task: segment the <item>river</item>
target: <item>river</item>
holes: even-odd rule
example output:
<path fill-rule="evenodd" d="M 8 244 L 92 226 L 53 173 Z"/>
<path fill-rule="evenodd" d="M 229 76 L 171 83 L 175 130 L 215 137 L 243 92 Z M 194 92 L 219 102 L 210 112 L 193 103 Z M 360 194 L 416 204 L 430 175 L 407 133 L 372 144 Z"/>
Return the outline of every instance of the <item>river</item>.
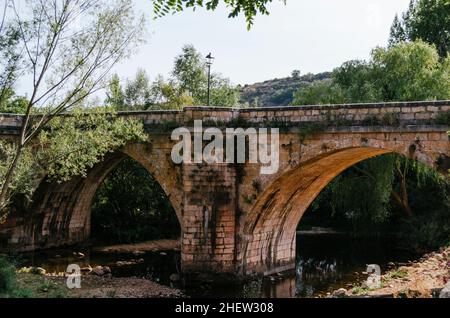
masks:
<path fill-rule="evenodd" d="M 390 262 L 401 263 L 418 258 L 413 255 L 397 248 L 396 240 L 390 239 L 355 239 L 350 236 L 342 234 L 315 234 L 311 235 L 299 234 L 297 238 L 296 270 L 278 274 L 268 277 L 255 279 L 242 284 L 230 284 L 219 286 L 215 284 L 204 284 L 192 286 L 182 286 L 170 282 L 170 276 L 180 270 L 180 253 L 172 251 L 147 253 L 139 256 L 95 253 L 88 249 L 61 249 L 22 254 L 17 256 L 18 261 L 21 266 L 30 266 L 41 267 L 50 272 L 64 272 L 68 264 L 76 263 L 82 267 L 89 266 L 110 266 L 113 277 L 127 277 L 131 276 L 144 277 L 164 285 L 181 288 L 189 297 L 245 297 L 256 298 L 263 297 L 267 298 L 284 297 L 322 297 L 341 287 L 350 288 L 355 284 L 360 282 L 366 277 L 363 273 L 366 269 L 368 264 L 378 264 L 384 272 Z M 78 256 L 73 251 L 84 253 L 84 257 Z"/>

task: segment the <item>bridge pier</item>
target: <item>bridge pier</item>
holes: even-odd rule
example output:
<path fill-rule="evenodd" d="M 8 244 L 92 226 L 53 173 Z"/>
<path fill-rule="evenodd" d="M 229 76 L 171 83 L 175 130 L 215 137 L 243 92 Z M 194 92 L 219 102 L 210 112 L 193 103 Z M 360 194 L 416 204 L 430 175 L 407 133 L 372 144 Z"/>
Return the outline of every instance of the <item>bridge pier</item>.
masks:
<path fill-rule="evenodd" d="M 222 273 L 234 273 L 236 266 L 237 203 L 236 198 L 236 170 L 234 166 L 226 164 L 215 164 L 211 165 L 199 164 L 186 164 L 183 169 L 183 186 L 185 190 L 183 212 L 182 255 L 182 268 L 185 273 L 200 273 L 211 272 Z"/>

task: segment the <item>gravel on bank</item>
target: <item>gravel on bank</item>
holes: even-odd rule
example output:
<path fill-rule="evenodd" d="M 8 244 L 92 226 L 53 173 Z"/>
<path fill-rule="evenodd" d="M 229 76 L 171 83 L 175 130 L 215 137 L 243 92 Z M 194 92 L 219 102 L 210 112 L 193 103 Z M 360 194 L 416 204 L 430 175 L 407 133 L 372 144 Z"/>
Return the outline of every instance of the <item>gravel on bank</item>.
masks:
<path fill-rule="evenodd" d="M 442 248 L 437 252 L 433 252 L 425 255 L 419 260 L 390 270 L 381 276 L 381 284 L 379 288 L 372 288 L 368 287 L 366 281 L 360 285 L 349 290 L 341 289 L 334 292 L 332 296 L 342 297 L 351 296 L 393 297 L 413 297 L 428 298 L 433 297 L 433 291 L 440 290 L 450 282 L 450 246 Z"/>
<path fill-rule="evenodd" d="M 161 285 L 152 281 L 146 279 L 134 277 L 121 278 L 107 277 L 101 277 L 93 275 L 83 275 L 81 278 L 81 288 L 69 289 L 66 284 L 68 278 L 64 277 L 31 274 L 25 273 L 18 273 L 18 281 L 21 287 L 30 291 L 33 298 L 129 298 L 181 298 L 186 297 L 181 290 Z"/>

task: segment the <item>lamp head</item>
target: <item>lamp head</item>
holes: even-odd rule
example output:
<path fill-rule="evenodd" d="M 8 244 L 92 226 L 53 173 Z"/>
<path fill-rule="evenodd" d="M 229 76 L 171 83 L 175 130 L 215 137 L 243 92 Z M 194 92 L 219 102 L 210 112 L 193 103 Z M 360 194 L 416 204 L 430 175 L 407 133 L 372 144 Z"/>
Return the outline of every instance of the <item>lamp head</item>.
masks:
<path fill-rule="evenodd" d="M 215 59 L 210 52 L 206 57 L 207 61 L 207 64 L 210 65 L 212 64 L 214 59 Z"/>

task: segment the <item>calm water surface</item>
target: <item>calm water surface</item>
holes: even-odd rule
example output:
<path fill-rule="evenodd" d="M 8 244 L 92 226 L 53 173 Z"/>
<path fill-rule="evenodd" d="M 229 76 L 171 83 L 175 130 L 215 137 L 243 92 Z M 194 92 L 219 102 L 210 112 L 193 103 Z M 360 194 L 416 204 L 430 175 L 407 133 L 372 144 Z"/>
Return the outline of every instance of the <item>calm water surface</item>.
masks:
<path fill-rule="evenodd" d="M 341 287 L 349 288 L 354 284 L 362 281 L 366 277 L 363 273 L 366 269 L 368 264 L 379 264 L 384 272 L 389 262 L 406 262 L 417 257 L 396 248 L 395 240 L 363 240 L 340 234 L 317 234 L 315 235 L 297 235 L 297 250 L 296 269 L 290 272 L 281 273 L 269 277 L 256 279 L 244 284 L 230 284 L 226 286 L 216 286 L 209 284 L 205 284 L 198 286 L 177 286 L 172 284 L 169 278 L 171 274 L 179 273 L 180 267 L 180 252 L 147 253 L 141 256 L 125 255 L 113 255 L 94 253 L 87 249 L 71 249 L 53 250 L 29 254 L 23 254 L 19 255 L 19 261 L 22 266 L 41 266 L 49 272 L 65 272 L 67 265 L 75 263 L 83 267 L 89 265 L 93 267 L 98 265 L 110 267 L 114 277 L 144 277 L 162 284 L 183 289 L 187 295 L 194 297 L 311 297 L 324 296 L 328 293 Z M 137 262 L 133 265 L 118 266 L 118 261 Z M 85 253 L 85 257 L 80 259 L 73 255 L 73 251 Z"/>

